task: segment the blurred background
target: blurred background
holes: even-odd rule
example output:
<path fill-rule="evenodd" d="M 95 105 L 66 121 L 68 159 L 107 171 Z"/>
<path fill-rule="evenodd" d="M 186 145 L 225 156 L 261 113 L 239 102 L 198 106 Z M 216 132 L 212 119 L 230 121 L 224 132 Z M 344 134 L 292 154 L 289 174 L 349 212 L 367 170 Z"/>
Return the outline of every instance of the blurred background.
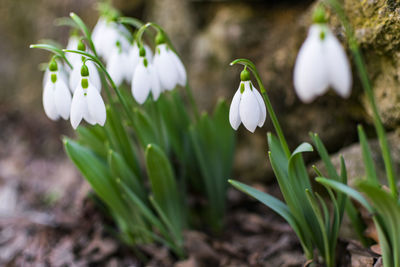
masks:
<path fill-rule="evenodd" d="M 38 252 L 38 247 L 51 243 L 48 238 L 58 239 L 52 266 L 57 266 L 57 248 L 63 252 L 72 246 L 71 240 L 61 238 L 59 232 L 47 230 L 54 225 L 61 225 L 69 235 L 82 235 L 71 230 L 80 216 L 91 216 L 92 211 L 84 200 L 89 188 L 66 157 L 63 150 L 61 140 L 62 135 L 74 136 L 70 123 L 65 121 L 52 122 L 45 116 L 42 106 L 42 73 L 38 66 L 50 59 L 49 52 L 29 49 L 29 45 L 44 39 L 53 39 L 65 45 L 69 36 L 69 28 L 54 26 L 54 20 L 59 17 L 66 17 L 72 11 L 81 16 L 88 25 L 93 27 L 97 21 L 96 0 L 0 0 L 0 209 L 0 263 L 17 264 L 30 256 L 39 261 L 49 256 L 49 252 Z M 182 57 L 197 101 L 203 110 L 211 111 L 218 98 L 225 98 L 230 102 L 238 86 L 240 67 L 230 67 L 228 63 L 237 58 L 250 58 L 256 65 L 292 148 L 309 139 L 308 131 L 318 132 L 331 153 L 341 152 L 352 165 L 357 166 L 359 154 L 356 145 L 350 146 L 357 141 L 356 128 L 357 123 L 364 123 L 372 139 L 375 135 L 368 126 L 370 122 L 369 109 L 365 104 L 356 75 L 351 99 L 344 101 L 331 91 L 310 105 L 303 105 L 295 95 L 292 83 L 292 70 L 298 50 L 306 35 L 308 27 L 311 23 L 311 11 L 316 2 L 309 0 L 162 0 L 113 0 L 113 4 L 125 15 L 136 17 L 144 21 L 153 21 L 163 26 Z M 344 0 L 345 9 L 356 31 L 357 38 L 365 54 L 368 67 L 385 125 L 391 132 L 390 137 L 393 146 L 400 146 L 400 141 L 396 133 L 400 120 L 400 70 L 399 65 L 400 39 L 398 33 L 400 29 L 400 5 L 397 1 L 387 0 L 364 1 L 354 0 Z M 241 127 L 239 131 L 234 177 L 246 181 L 273 185 L 272 169 L 267 161 L 265 131 L 272 131 L 271 123 L 268 119 L 266 125 L 253 136 Z M 336 18 L 332 14 L 330 21 L 333 30 L 342 42 L 344 33 Z M 101 235 L 92 221 L 79 226 L 84 230 L 89 227 L 96 234 Z M 115 244 L 108 243 L 100 248 L 102 252 L 114 249 Z M 308 162 L 313 162 L 315 155 L 309 155 Z M 46 226 L 44 230 L 33 225 Z M 397 151 L 394 159 L 400 159 Z M 357 176 L 358 170 L 352 169 Z"/>

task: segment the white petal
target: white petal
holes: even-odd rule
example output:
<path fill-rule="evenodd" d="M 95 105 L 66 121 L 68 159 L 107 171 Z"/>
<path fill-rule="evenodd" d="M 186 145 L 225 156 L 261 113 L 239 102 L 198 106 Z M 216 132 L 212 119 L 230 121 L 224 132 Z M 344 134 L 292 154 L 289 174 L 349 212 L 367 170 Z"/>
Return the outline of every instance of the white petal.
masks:
<path fill-rule="evenodd" d="M 146 57 L 150 63 L 151 62 L 153 61 L 153 54 L 152 50 L 148 45 L 144 44 L 144 47 L 146 51 Z"/>
<path fill-rule="evenodd" d="M 185 85 L 186 87 L 187 79 L 187 74 L 184 66 L 179 57 L 172 51 L 170 51 L 171 57 L 173 60 L 178 73 L 178 84 L 184 87 Z"/>
<path fill-rule="evenodd" d="M 100 94 L 94 86 L 92 86 L 89 82 L 89 86 L 87 89 L 87 97 L 86 95 L 88 110 L 90 115 L 99 125 L 104 126 L 104 124 L 106 120 L 106 110 L 104 102 Z"/>
<path fill-rule="evenodd" d="M 131 48 L 129 52 L 128 58 L 126 62 L 125 63 L 125 80 L 128 82 L 132 82 L 133 75 L 136 68 L 138 64 L 140 59 L 139 54 L 139 49 L 137 43 L 135 42 Z"/>
<path fill-rule="evenodd" d="M 161 87 L 165 90 L 171 90 L 175 88 L 179 79 L 177 70 L 174 66 L 174 63 L 168 52 L 165 44 L 161 44 L 156 47 L 156 54 L 154 57 L 154 68 L 155 66 L 160 81 Z"/>
<path fill-rule="evenodd" d="M 100 92 L 101 90 L 101 81 L 99 73 L 97 68 L 95 64 L 91 61 L 87 61 L 86 64 L 88 68 L 89 72 L 89 79 L 93 84 L 98 91 Z M 80 72 L 80 67 L 79 69 L 79 74 Z M 79 80 L 80 82 L 80 79 Z"/>
<path fill-rule="evenodd" d="M 100 18 L 94 28 L 92 34 L 92 39 L 96 49 L 99 54 L 99 55 L 103 56 L 103 52 L 104 52 L 103 48 L 104 32 L 104 31 L 108 30 L 106 28 L 106 21 L 104 18 Z"/>
<path fill-rule="evenodd" d="M 78 45 L 79 41 L 80 40 L 78 36 L 71 36 L 69 39 L 66 49 L 71 50 L 77 50 Z M 69 62 L 73 65 L 77 62 L 80 62 L 81 58 L 81 55 L 74 53 L 67 53 L 65 54 Z"/>
<path fill-rule="evenodd" d="M 311 102 L 315 97 L 324 93 L 328 88 L 329 83 L 327 66 L 324 55 L 323 45 L 320 36 L 321 28 L 317 25 L 313 25 L 306 40 L 301 47 L 295 63 L 294 74 L 294 86 L 297 94 L 303 102 Z"/>
<path fill-rule="evenodd" d="M 157 100 L 160 95 L 161 91 L 161 88 L 158 76 L 155 67 L 150 65 L 149 68 L 150 73 L 151 77 L 151 89 L 152 95 L 154 100 Z"/>
<path fill-rule="evenodd" d="M 253 88 L 253 92 L 258 102 L 260 109 L 260 117 L 259 121 L 258 126 L 261 127 L 263 126 L 266 119 L 266 107 L 263 99 L 261 95 L 257 89 L 252 84 Z"/>
<path fill-rule="evenodd" d="M 143 104 L 147 98 L 151 88 L 151 78 L 152 78 L 147 68 L 144 66 L 143 61 L 144 60 L 142 57 L 141 62 L 137 67 L 134 74 L 132 84 L 132 92 L 133 96 L 135 99 L 139 104 Z"/>
<path fill-rule="evenodd" d="M 71 106 L 71 95 L 69 90 L 67 86 L 64 81 L 61 79 L 57 81 L 55 85 L 55 103 L 58 114 L 64 119 L 66 120 L 69 118 Z"/>
<path fill-rule="evenodd" d="M 77 62 L 74 66 L 73 64 L 73 69 L 71 73 L 70 72 L 69 83 L 69 87 L 72 93 L 74 93 L 75 89 L 77 88 L 79 83 L 81 79 L 81 70 L 82 62 L 78 63 Z"/>
<path fill-rule="evenodd" d="M 254 94 L 251 90 L 249 84 L 250 83 L 245 84 L 245 89 L 242 95 L 239 106 L 239 111 L 240 117 L 244 126 L 251 132 L 253 133 L 258 125 L 260 120 L 260 109 L 259 104 Z"/>
<path fill-rule="evenodd" d="M 42 84 L 43 90 L 47 84 L 50 80 L 50 72 L 49 68 L 46 68 L 45 72 L 44 73 Z"/>
<path fill-rule="evenodd" d="M 87 106 L 84 94 L 83 88 L 79 85 L 75 90 L 72 100 L 71 105 L 70 119 L 72 127 L 76 129 L 80 123 L 83 117 L 84 113 L 87 108 L 86 106 Z"/>
<path fill-rule="evenodd" d="M 43 92 L 43 104 L 44 110 L 47 116 L 52 120 L 57 120 L 59 117 L 55 104 L 55 99 L 54 90 L 55 84 L 50 81 L 46 84 L 46 85 Z"/>
<path fill-rule="evenodd" d="M 230 107 L 229 116 L 229 120 L 231 125 L 234 130 L 237 130 L 241 123 L 241 121 L 239 111 L 239 106 L 241 98 L 240 87 L 239 85 L 239 89 L 236 92 L 232 100 Z"/>
<path fill-rule="evenodd" d="M 119 49 L 114 49 L 114 50 L 108 62 L 107 66 L 107 70 L 113 80 L 117 86 L 118 87 L 120 86 L 123 80 L 124 76 L 125 67 L 124 64 L 124 60 L 121 56 L 121 53 L 117 50 Z"/>
<path fill-rule="evenodd" d="M 335 90 L 340 95 L 345 98 L 349 97 L 350 93 L 351 93 L 352 77 L 350 66 L 345 52 L 340 43 L 330 31 L 326 36 L 325 44 L 326 58 L 329 74 L 329 79 L 330 83 Z"/>

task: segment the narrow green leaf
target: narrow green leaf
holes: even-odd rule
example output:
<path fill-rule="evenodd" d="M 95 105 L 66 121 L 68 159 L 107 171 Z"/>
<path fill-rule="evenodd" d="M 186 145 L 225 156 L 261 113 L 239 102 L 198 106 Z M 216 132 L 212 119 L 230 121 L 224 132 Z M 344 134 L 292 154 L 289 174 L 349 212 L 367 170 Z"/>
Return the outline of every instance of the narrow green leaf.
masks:
<path fill-rule="evenodd" d="M 362 150 L 362 155 L 363 157 L 366 174 L 366 178 L 372 183 L 377 186 L 380 184 L 377 177 L 375 168 L 368 142 L 364 131 L 362 126 L 360 124 L 357 129 L 358 129 L 358 133 L 361 146 Z"/>
<path fill-rule="evenodd" d="M 237 181 L 233 180 L 228 180 L 229 183 L 239 190 L 258 200 L 259 201 L 270 208 L 277 213 L 288 222 L 295 232 L 299 238 L 302 244 L 303 248 L 307 247 L 308 241 L 307 243 L 306 237 L 303 232 L 298 222 L 289 209 L 283 202 L 268 194 L 255 189 L 247 185 Z"/>
<path fill-rule="evenodd" d="M 310 133 L 310 136 L 313 141 L 316 148 L 320 156 L 326 167 L 329 177 L 334 180 L 339 181 L 339 176 L 334 166 L 324 145 L 321 140 L 317 134 Z"/>
<path fill-rule="evenodd" d="M 352 188 L 340 182 L 339 182 L 329 179 L 321 177 L 317 177 L 316 180 L 318 182 L 337 191 L 344 193 L 358 201 L 361 204 L 372 214 L 374 213 L 374 209 L 373 208 L 368 202 L 359 192 Z"/>
<path fill-rule="evenodd" d="M 186 225 L 186 217 L 181 194 L 176 182 L 172 167 L 165 153 L 155 144 L 151 144 L 147 146 L 145 155 L 146 161 L 146 167 L 150 182 L 154 198 L 168 218 L 176 228 L 182 230 Z"/>
<path fill-rule="evenodd" d="M 108 162 L 112 173 L 114 177 L 118 177 L 139 197 L 144 201 L 146 200 L 146 191 L 144 186 L 140 178 L 136 176 L 136 175 L 128 165 L 122 156 L 118 153 L 114 151 L 110 150 L 108 157 Z"/>

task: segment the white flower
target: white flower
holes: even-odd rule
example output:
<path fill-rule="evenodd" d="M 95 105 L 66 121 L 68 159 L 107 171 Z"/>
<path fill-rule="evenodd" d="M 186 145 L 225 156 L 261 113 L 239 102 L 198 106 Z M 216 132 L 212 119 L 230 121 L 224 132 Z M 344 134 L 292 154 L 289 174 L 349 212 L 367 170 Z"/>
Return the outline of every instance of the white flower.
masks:
<path fill-rule="evenodd" d="M 128 71 L 127 68 L 129 64 L 129 53 L 122 51 L 122 50 L 119 46 L 115 45 L 110 55 L 109 59 L 107 63 L 107 71 L 117 86 L 121 85 L 124 79 L 128 76 L 126 73 Z M 128 82 L 131 80 L 127 80 Z"/>
<path fill-rule="evenodd" d="M 81 79 L 81 71 L 82 61 L 78 62 L 76 62 L 71 73 L 70 72 L 69 83 L 72 94 L 75 90 L 79 84 Z M 86 63 L 85 63 L 89 70 L 90 76 L 89 75 L 89 80 L 93 83 L 96 89 L 100 92 L 101 90 L 101 81 L 100 76 L 97 69 L 95 65 L 96 64 L 91 61 L 86 61 Z"/>
<path fill-rule="evenodd" d="M 307 38 L 300 49 L 296 62 L 294 70 L 294 85 L 297 94 L 302 101 L 307 103 L 326 92 L 330 86 L 340 95 L 345 98 L 349 97 L 351 91 L 352 79 L 351 69 L 344 50 L 339 42 L 333 34 L 325 24 L 313 24 L 310 29 Z"/>
<path fill-rule="evenodd" d="M 160 81 L 161 86 L 162 90 L 171 90 L 175 88 L 178 84 L 182 86 L 186 85 L 187 76 L 186 71 L 181 61 L 177 55 L 164 43 L 157 45 L 153 63 Z"/>
<path fill-rule="evenodd" d="M 66 120 L 69 118 L 70 113 L 71 99 L 71 95 L 67 85 L 65 81 L 60 74 L 60 69 L 55 71 L 49 71 L 47 77 L 47 81 L 45 84 L 43 92 L 43 104 L 44 110 L 47 116 L 52 120 L 57 120 L 61 117 Z"/>
<path fill-rule="evenodd" d="M 140 61 L 134 72 L 131 89 L 132 90 L 132 94 L 135 99 L 139 104 L 143 104 L 147 98 L 151 90 L 154 100 L 157 100 L 161 92 L 160 84 L 158 79 L 156 70 L 152 64 L 148 61 L 146 57 L 140 57 Z"/>
<path fill-rule="evenodd" d="M 110 58 L 112 49 L 115 44 L 119 41 L 124 52 L 129 49 L 130 45 L 125 36 L 130 36 L 130 32 L 122 25 L 112 21 L 108 21 L 104 18 L 100 18 L 93 30 L 92 37 L 93 42 L 95 46 L 97 53 L 104 58 L 107 62 Z"/>
<path fill-rule="evenodd" d="M 139 48 L 137 42 L 134 42 L 129 51 L 129 58 L 126 66 L 125 67 L 125 79 L 128 83 L 132 82 L 133 77 L 135 70 L 138 65 L 140 61 Z M 145 52 L 148 62 L 152 62 L 153 60 L 153 54 L 149 46 L 145 44 L 144 43 Z"/>
<path fill-rule="evenodd" d="M 99 91 L 91 81 L 91 80 L 86 77 L 82 77 L 80 82 L 75 91 L 72 99 L 71 108 L 71 124 L 74 129 L 76 129 L 80 123 L 82 119 L 83 119 L 90 124 L 94 125 L 96 123 L 102 126 L 105 124 L 106 118 L 106 112 L 105 105 Z"/>
<path fill-rule="evenodd" d="M 242 81 L 239 87 L 232 100 L 229 113 L 229 120 L 231 125 L 233 129 L 237 130 L 241 123 L 251 132 L 253 133 L 257 126 L 262 127 L 265 121 L 266 117 L 266 109 L 265 104 L 260 94 L 256 88 L 252 84 L 250 80 L 246 81 Z"/>

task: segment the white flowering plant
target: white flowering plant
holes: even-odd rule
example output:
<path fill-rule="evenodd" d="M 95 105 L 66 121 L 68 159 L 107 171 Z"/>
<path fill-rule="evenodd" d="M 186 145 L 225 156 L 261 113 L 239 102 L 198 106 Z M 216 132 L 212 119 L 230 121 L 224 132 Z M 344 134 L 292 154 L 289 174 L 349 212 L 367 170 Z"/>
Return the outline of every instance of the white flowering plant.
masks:
<path fill-rule="evenodd" d="M 48 50 L 54 54 L 46 68 L 43 83 L 43 104 L 46 115 L 52 120 L 69 119 L 78 136 L 75 140 L 68 137 L 64 138 L 65 151 L 103 203 L 118 227 L 118 236 L 130 246 L 151 242 L 160 242 L 167 246 L 179 257 L 183 257 L 183 230 L 207 225 L 216 232 L 222 228 L 225 208 L 226 191 L 228 186 L 226 179 L 231 174 L 235 142 L 235 135 L 227 120 L 229 109 L 225 101 L 219 101 L 212 115 L 206 113 L 200 114 L 188 83 L 186 70 L 165 31 L 155 23 L 144 24 L 136 19 L 122 16 L 108 5 L 102 4 L 100 18 L 92 33 L 77 14 L 71 13 L 69 18 L 60 19 L 58 24 L 72 26 L 73 30 L 66 50 L 52 42 L 32 45 L 30 47 Z M 195 192 L 207 199 L 206 204 L 188 205 L 190 192 Z M 144 34 L 154 37 L 152 29 L 156 31 L 155 42 L 149 45 L 144 42 Z M 88 125 L 82 125 L 82 120 L 86 121 Z M 182 96 L 181 88 L 187 93 Z M 186 104 L 186 99 L 190 104 L 190 109 Z"/>
<path fill-rule="evenodd" d="M 336 266 L 336 248 L 339 231 L 344 212 L 346 211 L 361 242 L 367 247 L 372 242 L 364 236 L 365 225 L 359 213 L 347 196 L 356 200 L 369 212 L 376 226 L 384 266 L 400 266 L 400 203 L 394 170 L 386 135 L 373 94 L 361 53 L 352 30 L 341 5 L 335 0 L 322 1 L 323 6 L 316 7 L 313 18 L 314 23 L 311 27 L 306 40 L 300 49 L 294 68 L 294 86 L 297 94 L 303 102 L 308 103 L 324 93 L 331 87 L 340 95 L 346 98 L 350 96 L 352 80 L 351 69 L 345 53 L 339 42 L 327 26 L 325 7 L 330 8 L 335 11 L 345 27 L 348 42 L 365 92 L 373 111 L 374 124 L 381 148 L 387 176 L 388 190 L 379 182 L 363 128 L 359 126 L 358 131 L 366 173 L 366 178 L 356 181 L 357 190 L 347 186 L 347 173 L 344 158 L 340 157 L 340 173 L 336 170 L 330 159 L 327 151 L 317 134 L 310 135 L 316 149 L 327 171 L 323 173 L 313 165 L 316 175 L 315 180 L 324 186 L 328 195 L 327 200 L 312 189 L 308 172 L 301 153 L 314 151 L 310 144 L 304 143 L 291 152 L 254 64 L 248 60 L 240 59 L 233 61 L 231 65 L 239 63 L 245 66 L 241 76 L 242 83 L 250 83 L 247 87 L 241 86 L 233 98 L 230 111 L 230 124 L 236 130 L 242 122 L 249 131 L 253 132 L 259 123 L 263 125 L 265 118 L 265 105 L 278 137 L 268 132 L 269 158 L 285 203 L 274 197 L 237 181 L 229 180 L 233 186 L 262 202 L 284 218 L 291 226 L 298 237 L 308 262 L 316 262 L 315 248 L 327 267 Z M 265 102 L 260 102 L 259 94 L 256 88 L 252 86 L 247 68 L 254 74 Z"/>

